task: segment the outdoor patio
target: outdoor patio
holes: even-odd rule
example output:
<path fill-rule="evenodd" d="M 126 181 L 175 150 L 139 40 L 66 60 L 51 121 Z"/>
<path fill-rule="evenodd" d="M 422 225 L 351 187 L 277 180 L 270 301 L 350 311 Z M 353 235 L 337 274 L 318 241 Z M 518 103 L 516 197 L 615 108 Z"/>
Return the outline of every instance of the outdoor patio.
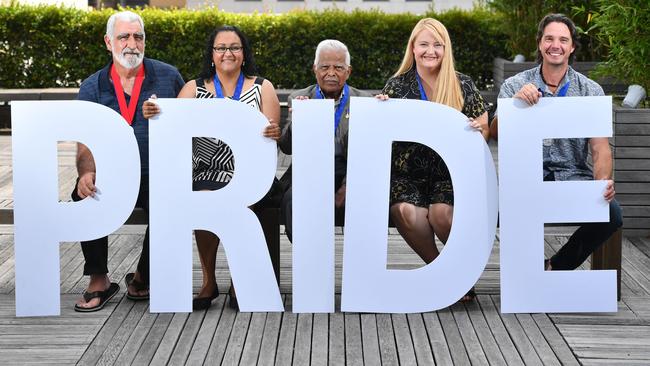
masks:
<path fill-rule="evenodd" d="M 337 312 L 330 314 L 296 314 L 291 312 L 291 245 L 283 234 L 281 244 L 281 288 L 287 312 L 282 313 L 240 313 L 228 308 L 226 295 L 220 295 L 209 310 L 190 313 L 164 314 L 148 313 L 148 302 L 134 302 L 125 298 L 124 276 L 135 268 L 145 227 L 134 225 L 124 226 L 109 239 L 109 265 L 112 280 L 121 284 L 121 291 L 102 311 L 86 314 L 73 312 L 73 305 L 85 288 L 88 280 L 82 276 L 83 257 L 78 243 L 63 243 L 60 248 L 61 288 L 61 317 L 15 318 L 14 285 L 13 225 L 0 225 L 0 358 L 3 364 L 72 364 L 93 365 L 164 364 L 285 365 L 326 364 L 411 365 L 415 364 L 470 365 L 649 365 L 650 359 L 650 238 L 625 237 L 623 243 L 622 299 L 617 313 L 597 314 L 501 314 L 499 302 L 499 244 L 496 240 L 488 265 L 476 286 L 478 297 L 476 301 L 433 312 L 418 314 L 364 314 L 339 312 L 340 299 L 337 295 Z M 388 268 L 415 268 L 423 264 L 395 230 L 389 230 Z M 10 136 L 0 136 L 0 208 L 12 207 L 11 148 Z M 74 144 L 64 143 L 60 145 L 59 168 L 61 199 L 66 199 L 76 176 L 74 164 Z M 545 239 L 545 252 L 548 257 L 565 242 L 573 229 L 564 227 L 547 228 Z M 220 247 L 217 276 L 220 291 L 227 294 L 230 278 L 224 253 Z M 340 288 L 343 233 L 339 227 L 336 237 L 336 268 L 337 294 Z M 198 291 L 201 279 L 198 257 L 194 248 L 194 292 Z M 400 288 L 386 288 L 386 296 L 400 296 Z M 286 168 L 288 158 L 279 160 L 279 172 Z"/>

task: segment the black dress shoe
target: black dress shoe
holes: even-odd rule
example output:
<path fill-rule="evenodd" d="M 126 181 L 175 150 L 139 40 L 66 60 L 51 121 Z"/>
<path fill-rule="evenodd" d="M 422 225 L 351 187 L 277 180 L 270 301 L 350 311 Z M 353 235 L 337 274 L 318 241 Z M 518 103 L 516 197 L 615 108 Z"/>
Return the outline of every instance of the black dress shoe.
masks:
<path fill-rule="evenodd" d="M 207 297 L 198 297 L 193 299 L 193 310 L 201 310 L 209 308 L 211 305 L 213 300 L 219 296 L 219 292 L 217 287 L 214 292 L 211 296 Z"/>

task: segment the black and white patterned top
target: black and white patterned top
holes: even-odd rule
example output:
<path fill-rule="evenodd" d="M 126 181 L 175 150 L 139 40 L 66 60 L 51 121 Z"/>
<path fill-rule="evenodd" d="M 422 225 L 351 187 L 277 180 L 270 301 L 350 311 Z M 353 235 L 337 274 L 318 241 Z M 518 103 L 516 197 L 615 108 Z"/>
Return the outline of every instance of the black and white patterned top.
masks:
<path fill-rule="evenodd" d="M 578 180 L 593 180 L 593 172 L 588 160 L 589 148 L 589 138 L 564 138 L 562 139 L 545 139 L 543 146 L 543 173 L 545 177 L 552 173 L 556 181 Z M 570 97 L 577 96 L 605 96 L 602 87 L 594 81 L 576 71 L 570 66 L 555 93 L 551 92 L 543 79 L 541 72 L 541 64 L 536 67 L 523 71 L 507 79 L 501 87 L 498 98 L 512 98 L 525 84 L 532 83 L 542 91 L 544 97 L 558 97 L 558 90 L 570 82 L 566 95 Z"/>
<path fill-rule="evenodd" d="M 193 181 L 209 181 L 225 183 L 229 182 L 232 178 L 234 170 L 234 161 L 232 152 L 228 145 L 217 139 L 205 137 L 197 137 L 193 138 L 192 147 Z M 239 101 L 261 111 L 262 84 L 265 79 L 257 77 L 252 87 L 242 92 Z M 203 79 L 196 79 L 197 86 L 195 94 L 196 98 L 213 98 L 214 96 L 205 86 Z"/>

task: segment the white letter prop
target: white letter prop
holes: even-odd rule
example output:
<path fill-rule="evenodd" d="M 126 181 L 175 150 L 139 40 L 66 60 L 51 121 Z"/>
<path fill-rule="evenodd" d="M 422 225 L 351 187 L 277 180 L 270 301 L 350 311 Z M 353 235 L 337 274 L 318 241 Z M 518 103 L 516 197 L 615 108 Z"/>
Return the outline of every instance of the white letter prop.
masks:
<path fill-rule="evenodd" d="M 334 207 L 334 100 L 312 100 L 302 101 L 294 100 L 292 108 L 292 163 L 293 167 L 292 186 L 293 248 L 292 252 L 293 272 L 293 312 L 335 312 L 334 297 L 335 286 Z"/>
<path fill-rule="evenodd" d="M 221 99 L 158 99 L 162 114 L 150 121 L 150 169 L 151 301 L 150 308 L 152 312 L 192 312 L 192 229 L 208 230 L 218 235 L 226 251 L 230 270 L 236 290 L 241 311 L 284 311 L 283 305 L 260 222 L 249 207 L 261 199 L 271 187 L 277 166 L 277 153 L 276 142 L 262 136 L 263 130 L 268 123 L 264 115 L 244 103 Z M 192 139 L 194 137 L 217 137 L 231 148 L 235 163 L 234 177 L 224 188 L 214 191 L 192 191 Z"/>
<path fill-rule="evenodd" d="M 132 212 L 139 191 L 140 173 L 140 161 L 137 143 L 132 129 L 118 113 L 102 105 L 84 101 L 28 101 L 12 103 L 12 126 L 16 291 L 16 316 L 60 315 L 60 293 L 59 242 L 95 239 L 107 235 L 120 227 Z M 95 199 L 87 198 L 78 202 L 59 202 L 57 147 L 57 141 L 77 141 L 86 145 L 92 152 L 96 167 L 96 184 L 98 191 Z"/>
<path fill-rule="evenodd" d="M 544 271 L 544 223 L 595 222 L 609 221 L 608 203 L 602 198 L 606 181 L 579 181 L 543 182 L 543 138 L 612 137 L 612 126 L 611 97 L 581 97 L 543 98 L 532 108 L 519 99 L 499 99 L 500 235 L 501 299 L 501 311 L 505 313 L 526 312 L 611 312 L 617 311 L 616 271 Z"/>
<path fill-rule="evenodd" d="M 468 126 L 468 118 L 456 110 L 443 105 L 415 100 L 394 100 L 382 101 L 366 98 L 352 98 L 349 142 L 347 184 L 346 227 L 344 247 L 342 295 L 342 310 L 360 312 L 424 312 L 443 308 L 457 302 L 479 278 L 488 260 L 495 236 L 497 215 L 497 196 L 496 173 L 489 149 L 481 134 Z M 452 228 L 446 247 L 434 262 L 415 270 L 387 270 L 387 241 L 388 205 L 390 178 L 391 145 L 393 141 L 408 141 L 422 143 L 434 149 L 445 161 L 452 178 L 454 193 L 454 212 Z M 390 295 L 397 289 L 399 296 Z"/>

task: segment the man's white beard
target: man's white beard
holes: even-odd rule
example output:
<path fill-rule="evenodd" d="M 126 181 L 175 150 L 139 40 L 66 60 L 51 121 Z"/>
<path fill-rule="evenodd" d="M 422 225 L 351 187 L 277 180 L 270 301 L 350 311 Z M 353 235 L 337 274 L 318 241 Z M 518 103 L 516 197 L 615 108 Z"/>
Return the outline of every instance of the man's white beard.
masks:
<path fill-rule="evenodd" d="M 113 49 L 113 55 L 117 56 L 116 58 L 119 64 L 124 67 L 128 69 L 132 69 L 137 67 L 143 62 L 144 52 L 139 52 L 136 48 L 132 49 L 128 47 L 119 52 Z M 132 53 L 137 53 L 137 55 L 131 54 Z"/>

